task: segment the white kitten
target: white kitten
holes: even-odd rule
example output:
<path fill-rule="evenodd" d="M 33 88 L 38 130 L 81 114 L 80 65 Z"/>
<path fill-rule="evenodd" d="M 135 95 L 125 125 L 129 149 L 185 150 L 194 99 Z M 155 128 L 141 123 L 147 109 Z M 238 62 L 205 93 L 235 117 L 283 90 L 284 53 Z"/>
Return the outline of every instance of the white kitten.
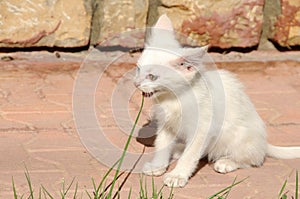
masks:
<path fill-rule="evenodd" d="M 210 161 L 214 162 L 214 168 L 217 172 L 224 173 L 230 172 L 240 168 L 263 165 L 265 155 L 277 158 L 300 158 L 300 147 L 279 147 L 268 144 L 266 140 L 265 126 L 243 89 L 241 84 L 234 75 L 224 70 L 208 70 L 204 67 L 203 60 L 206 53 L 207 47 L 193 48 L 184 48 L 176 41 L 171 22 L 166 15 L 162 15 L 152 30 L 151 35 L 137 64 L 137 71 L 135 84 L 143 93 L 144 97 L 150 97 L 160 108 L 154 110 L 153 119 L 157 120 L 159 128 L 155 142 L 155 155 L 152 161 L 144 165 L 143 172 L 148 175 L 162 175 L 166 170 L 178 146 L 184 144 L 183 152 L 179 158 L 175 168 L 170 172 L 164 175 L 164 183 L 169 186 L 184 187 L 195 170 L 200 159 L 207 156 Z"/>

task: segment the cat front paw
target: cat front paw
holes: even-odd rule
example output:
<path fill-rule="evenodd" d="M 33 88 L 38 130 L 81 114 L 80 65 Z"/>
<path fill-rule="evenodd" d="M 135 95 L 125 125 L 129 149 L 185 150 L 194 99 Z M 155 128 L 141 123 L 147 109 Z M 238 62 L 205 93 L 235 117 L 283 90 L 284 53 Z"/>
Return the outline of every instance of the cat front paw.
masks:
<path fill-rule="evenodd" d="M 159 166 L 154 164 L 150 162 L 147 162 L 143 167 L 142 172 L 146 175 L 160 176 L 161 175 L 166 172 L 166 167 L 164 166 Z"/>
<path fill-rule="evenodd" d="M 167 172 L 164 176 L 164 184 L 168 186 L 169 187 L 183 187 L 187 184 L 188 180 L 188 177 L 186 176 L 184 176 L 180 174 L 172 172 L 168 173 Z"/>

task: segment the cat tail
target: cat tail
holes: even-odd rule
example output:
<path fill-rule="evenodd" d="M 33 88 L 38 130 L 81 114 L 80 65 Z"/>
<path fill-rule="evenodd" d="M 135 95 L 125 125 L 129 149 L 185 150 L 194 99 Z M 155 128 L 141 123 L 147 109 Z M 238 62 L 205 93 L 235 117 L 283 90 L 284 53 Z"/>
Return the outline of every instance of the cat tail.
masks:
<path fill-rule="evenodd" d="M 284 147 L 276 146 L 269 144 L 268 143 L 267 150 L 267 156 L 280 159 L 289 159 L 300 158 L 300 147 Z"/>

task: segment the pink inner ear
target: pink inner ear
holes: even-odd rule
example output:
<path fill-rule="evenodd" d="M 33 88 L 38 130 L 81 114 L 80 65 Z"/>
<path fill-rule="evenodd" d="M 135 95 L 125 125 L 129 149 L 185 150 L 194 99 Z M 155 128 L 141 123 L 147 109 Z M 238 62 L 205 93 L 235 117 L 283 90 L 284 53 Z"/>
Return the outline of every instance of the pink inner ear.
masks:
<path fill-rule="evenodd" d="M 163 29 L 173 31 L 173 28 L 172 23 L 168 16 L 165 14 L 161 16 L 160 17 L 157 22 L 155 26 L 155 28 Z"/>

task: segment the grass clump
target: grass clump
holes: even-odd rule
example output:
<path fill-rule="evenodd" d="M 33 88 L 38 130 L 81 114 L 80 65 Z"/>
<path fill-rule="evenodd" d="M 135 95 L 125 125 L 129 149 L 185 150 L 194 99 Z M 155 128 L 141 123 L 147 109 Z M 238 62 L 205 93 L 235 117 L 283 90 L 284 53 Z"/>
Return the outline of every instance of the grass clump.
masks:
<path fill-rule="evenodd" d="M 147 198 L 156 199 L 163 199 L 163 192 L 164 186 L 162 186 L 158 191 L 156 188 L 154 180 L 154 177 L 152 176 L 151 185 L 152 189 L 152 192 L 149 196 L 147 186 L 147 180 L 143 181 L 143 176 L 144 178 L 143 174 L 140 178 L 140 188 L 139 195 L 138 199 L 149 199 Z M 173 194 L 173 189 L 172 187 L 167 198 L 170 199 L 172 199 L 174 195 Z"/>
<path fill-rule="evenodd" d="M 280 191 L 279 191 L 278 195 L 278 199 L 288 199 L 288 195 L 287 195 L 289 191 L 285 191 L 287 183 L 288 180 L 286 179 L 283 184 Z M 295 185 L 295 194 L 294 198 L 293 196 L 290 198 L 294 199 L 298 199 L 299 197 L 299 183 L 298 170 L 296 170 Z"/>

